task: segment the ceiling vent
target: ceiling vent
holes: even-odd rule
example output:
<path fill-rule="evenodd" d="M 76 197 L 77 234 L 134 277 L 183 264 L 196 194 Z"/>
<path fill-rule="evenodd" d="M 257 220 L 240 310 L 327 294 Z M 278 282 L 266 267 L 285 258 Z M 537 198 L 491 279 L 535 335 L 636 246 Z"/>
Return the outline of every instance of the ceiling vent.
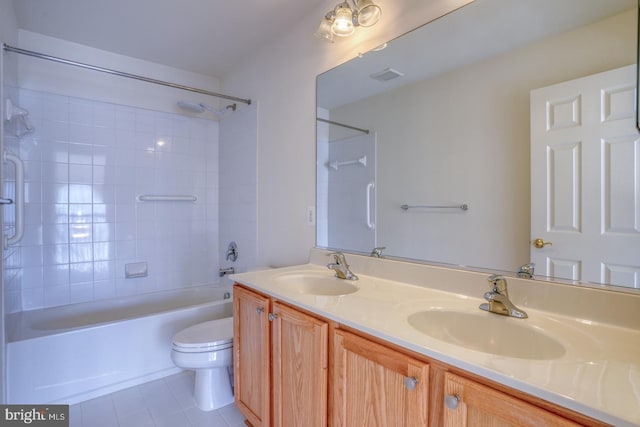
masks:
<path fill-rule="evenodd" d="M 398 77 L 404 76 L 404 74 L 392 68 L 387 68 L 383 70 L 370 75 L 371 78 L 382 82 L 388 81 Z"/>

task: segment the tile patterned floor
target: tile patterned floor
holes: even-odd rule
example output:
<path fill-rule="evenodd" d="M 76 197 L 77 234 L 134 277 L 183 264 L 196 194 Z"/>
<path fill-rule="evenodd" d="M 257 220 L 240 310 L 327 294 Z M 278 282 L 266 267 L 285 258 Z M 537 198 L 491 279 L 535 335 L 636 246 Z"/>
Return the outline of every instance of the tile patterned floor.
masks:
<path fill-rule="evenodd" d="M 244 419 L 233 404 L 215 411 L 205 412 L 198 409 L 193 398 L 193 389 L 194 377 L 193 372 L 185 372 L 130 388 L 97 398 L 70 406 L 70 427 L 245 427 Z"/>

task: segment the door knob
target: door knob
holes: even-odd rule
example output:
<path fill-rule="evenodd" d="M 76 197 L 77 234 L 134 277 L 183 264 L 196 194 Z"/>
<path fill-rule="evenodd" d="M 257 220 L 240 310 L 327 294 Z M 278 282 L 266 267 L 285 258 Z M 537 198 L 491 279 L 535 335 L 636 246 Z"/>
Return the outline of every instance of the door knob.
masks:
<path fill-rule="evenodd" d="M 542 248 L 547 245 L 552 245 L 552 242 L 546 242 L 542 239 L 540 238 L 536 238 L 533 242 L 534 246 L 539 249 Z"/>

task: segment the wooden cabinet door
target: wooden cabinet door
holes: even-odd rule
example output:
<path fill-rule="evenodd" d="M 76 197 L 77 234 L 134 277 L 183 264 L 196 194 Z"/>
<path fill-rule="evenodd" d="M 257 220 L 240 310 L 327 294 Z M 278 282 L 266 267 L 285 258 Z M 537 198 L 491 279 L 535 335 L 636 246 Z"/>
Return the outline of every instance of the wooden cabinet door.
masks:
<path fill-rule="evenodd" d="M 488 387 L 450 373 L 445 373 L 445 399 L 451 399 L 444 407 L 444 427 L 462 427 L 466 426 L 473 427 L 533 427 L 550 426 L 559 427 L 580 426 L 575 423 L 550 412 Z"/>
<path fill-rule="evenodd" d="M 414 359 L 404 354 L 345 331 L 337 330 L 334 335 L 333 369 L 333 425 L 343 427 L 379 427 L 428 426 L 429 368 L 428 364 Z"/>
<path fill-rule="evenodd" d="M 270 395 L 271 391 L 270 374 L 270 344 L 268 315 L 270 308 L 269 299 L 238 286 L 234 286 L 234 389 L 236 406 L 253 427 L 270 427 Z"/>
<path fill-rule="evenodd" d="M 274 427 L 302 426 L 309 427 L 327 427 L 327 405 L 328 393 L 327 389 L 328 349 L 328 323 L 302 313 L 294 309 L 275 302 L 273 306 L 272 345 L 273 381 L 273 413 Z"/>

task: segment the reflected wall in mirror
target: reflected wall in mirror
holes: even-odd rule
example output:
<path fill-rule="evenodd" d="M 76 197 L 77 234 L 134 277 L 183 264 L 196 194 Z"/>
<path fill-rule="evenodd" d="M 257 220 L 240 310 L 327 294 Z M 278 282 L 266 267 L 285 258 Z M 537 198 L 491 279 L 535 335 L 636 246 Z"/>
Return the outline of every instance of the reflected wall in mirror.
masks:
<path fill-rule="evenodd" d="M 385 49 L 373 50 L 317 77 L 318 118 L 330 120 L 317 122 L 317 246 L 366 253 L 376 246 L 385 246 L 387 256 L 499 271 L 516 271 L 520 265 L 536 261 L 535 276 L 620 285 L 624 289 L 640 287 L 640 173 L 640 145 L 635 124 L 636 47 L 638 6 L 635 0 L 478 0 L 388 43 Z M 368 161 L 334 169 L 331 164 L 355 160 L 366 155 Z M 533 246 L 536 238 L 542 238 L 542 248 Z M 552 139 L 533 141 L 539 134 Z"/>

